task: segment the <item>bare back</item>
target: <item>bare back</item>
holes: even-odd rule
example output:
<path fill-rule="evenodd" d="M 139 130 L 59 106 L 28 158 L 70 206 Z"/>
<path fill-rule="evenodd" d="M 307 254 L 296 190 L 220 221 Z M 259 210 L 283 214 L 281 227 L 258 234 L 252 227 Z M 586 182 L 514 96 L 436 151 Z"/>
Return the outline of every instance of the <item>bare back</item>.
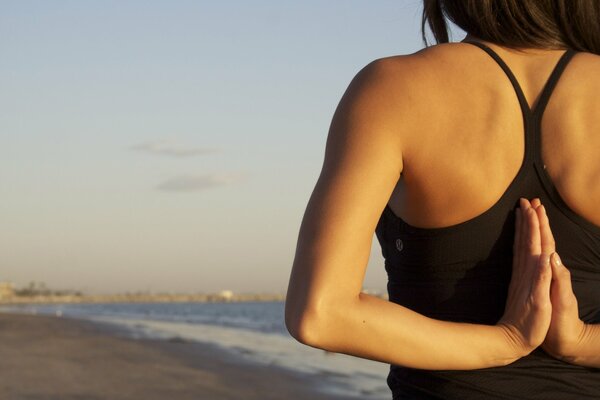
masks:
<path fill-rule="evenodd" d="M 410 85 L 404 80 L 401 85 L 411 99 L 412 113 L 408 119 L 405 114 L 397 123 L 402 125 L 403 170 L 401 178 L 388 203 L 393 212 L 411 225 L 426 228 L 447 227 L 474 218 L 492 207 L 505 191 L 519 170 L 524 156 L 524 120 L 516 93 L 507 76 L 498 64 L 482 50 L 468 43 L 449 43 L 430 47 L 408 56 L 391 57 L 386 61 L 398 64 L 399 76 L 405 76 L 410 69 Z M 600 56 L 579 52 L 567 65 L 551 95 L 541 119 L 542 155 L 547 172 L 564 201 L 572 210 L 593 224 L 600 226 L 600 162 L 600 96 Z M 539 95 L 564 50 L 530 50 L 525 55 L 484 41 L 502 58 L 512 71 L 524 94 L 529 108 L 535 109 Z"/>
<path fill-rule="evenodd" d="M 571 50 L 527 51 L 523 54 L 480 42 L 435 45 L 413 54 L 378 59 L 363 68 L 351 82 L 334 114 L 327 141 L 323 167 L 302 221 L 286 305 L 286 315 L 302 315 L 301 323 L 288 322 L 307 343 L 326 343 L 327 348 L 384 361 L 391 348 L 405 356 L 415 341 L 426 337 L 418 354 L 424 354 L 442 342 L 432 359 L 461 340 L 438 341 L 444 329 L 427 328 L 428 321 L 454 321 L 488 326 L 496 324 L 504 314 L 512 278 L 518 198 L 539 199 L 545 206 L 560 257 L 569 268 L 578 315 L 585 324 L 600 324 L 600 211 L 596 206 L 600 200 L 600 163 L 594 159 L 600 148 L 599 121 L 600 102 L 595 95 L 600 91 L 600 56 Z M 410 363 L 414 356 L 391 363 L 388 384 L 394 393 L 434 393 L 441 398 L 464 398 L 463 394 L 503 392 L 505 398 L 516 398 L 525 390 L 550 383 L 570 387 L 577 381 L 578 394 L 598 393 L 598 377 L 555 359 L 539 349 L 504 368 L 486 368 L 469 371 L 423 370 Z M 387 278 L 388 301 L 379 301 L 361 291 L 374 231 L 381 246 Z M 398 340 L 401 332 L 410 332 L 407 341 Z"/>

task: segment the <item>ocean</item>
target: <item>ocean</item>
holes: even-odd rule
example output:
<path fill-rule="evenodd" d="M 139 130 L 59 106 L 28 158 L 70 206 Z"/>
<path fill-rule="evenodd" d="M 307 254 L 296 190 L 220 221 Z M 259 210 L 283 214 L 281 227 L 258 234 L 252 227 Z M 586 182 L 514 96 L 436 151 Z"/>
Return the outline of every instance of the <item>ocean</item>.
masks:
<path fill-rule="evenodd" d="M 131 337 L 138 338 L 148 337 L 169 340 L 182 340 L 212 344 L 220 347 L 252 362 L 281 367 L 316 376 L 323 382 L 319 390 L 352 398 L 375 400 L 390 400 L 391 393 L 385 382 L 390 365 L 339 353 L 332 353 L 301 344 L 290 336 L 284 324 L 284 302 L 232 302 L 228 303 L 126 303 L 92 304 L 22 305 L 1 306 L 0 310 L 23 313 L 51 315 L 91 320 L 115 325 L 125 329 Z"/>

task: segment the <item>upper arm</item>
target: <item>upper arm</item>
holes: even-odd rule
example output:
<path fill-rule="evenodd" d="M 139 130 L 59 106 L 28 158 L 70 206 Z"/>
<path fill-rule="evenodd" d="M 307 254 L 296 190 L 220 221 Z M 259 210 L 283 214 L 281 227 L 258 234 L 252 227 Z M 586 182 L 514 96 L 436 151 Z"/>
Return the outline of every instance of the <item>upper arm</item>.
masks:
<path fill-rule="evenodd" d="M 341 99 L 333 116 L 326 143 L 324 162 L 318 180 L 308 203 L 301 225 L 286 300 L 286 324 L 293 335 L 298 336 L 303 320 L 326 314 L 332 305 L 357 299 L 361 289 L 371 249 L 374 231 L 383 210 L 400 177 L 402 170 L 401 137 L 404 129 L 402 113 L 407 109 L 396 67 L 384 59 L 373 61 L 358 72 L 349 85 Z"/>

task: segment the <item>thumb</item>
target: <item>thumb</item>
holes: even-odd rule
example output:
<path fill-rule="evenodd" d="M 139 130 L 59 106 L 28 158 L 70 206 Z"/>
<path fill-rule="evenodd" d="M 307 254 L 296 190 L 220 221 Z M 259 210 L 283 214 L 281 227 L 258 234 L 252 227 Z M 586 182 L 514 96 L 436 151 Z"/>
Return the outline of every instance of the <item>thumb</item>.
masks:
<path fill-rule="evenodd" d="M 536 282 L 534 286 L 533 292 L 536 299 L 550 299 L 550 291 L 552 279 L 553 274 L 550 265 L 550 256 L 547 254 L 542 254 L 539 259 L 538 272 Z"/>
<path fill-rule="evenodd" d="M 570 271 L 562 263 L 558 255 L 555 251 L 551 256 L 552 274 L 552 278 L 553 294 L 557 295 L 562 300 L 566 300 L 570 299 L 573 294 Z"/>

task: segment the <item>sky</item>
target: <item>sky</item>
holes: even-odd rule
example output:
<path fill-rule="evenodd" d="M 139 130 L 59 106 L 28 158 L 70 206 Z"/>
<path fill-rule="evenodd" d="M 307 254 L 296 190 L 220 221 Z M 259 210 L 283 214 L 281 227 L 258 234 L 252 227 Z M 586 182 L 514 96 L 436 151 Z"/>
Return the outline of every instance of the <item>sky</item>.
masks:
<path fill-rule="evenodd" d="M 0 281 L 13 281 L 18 288 L 36 280 L 56 289 L 74 289 L 96 294 L 135 291 L 209 293 L 220 291 L 286 293 L 301 221 L 322 165 L 329 124 L 341 96 L 356 73 L 369 62 L 382 57 L 413 53 L 424 47 L 420 36 L 421 1 L 361 0 L 309 1 L 202 1 L 166 0 L 40 1 L 0 1 L 0 267 Z M 375 238 L 363 288 L 384 291 L 387 283 L 380 247 Z M 462 40 L 465 34 L 453 26 L 452 41 Z"/>

